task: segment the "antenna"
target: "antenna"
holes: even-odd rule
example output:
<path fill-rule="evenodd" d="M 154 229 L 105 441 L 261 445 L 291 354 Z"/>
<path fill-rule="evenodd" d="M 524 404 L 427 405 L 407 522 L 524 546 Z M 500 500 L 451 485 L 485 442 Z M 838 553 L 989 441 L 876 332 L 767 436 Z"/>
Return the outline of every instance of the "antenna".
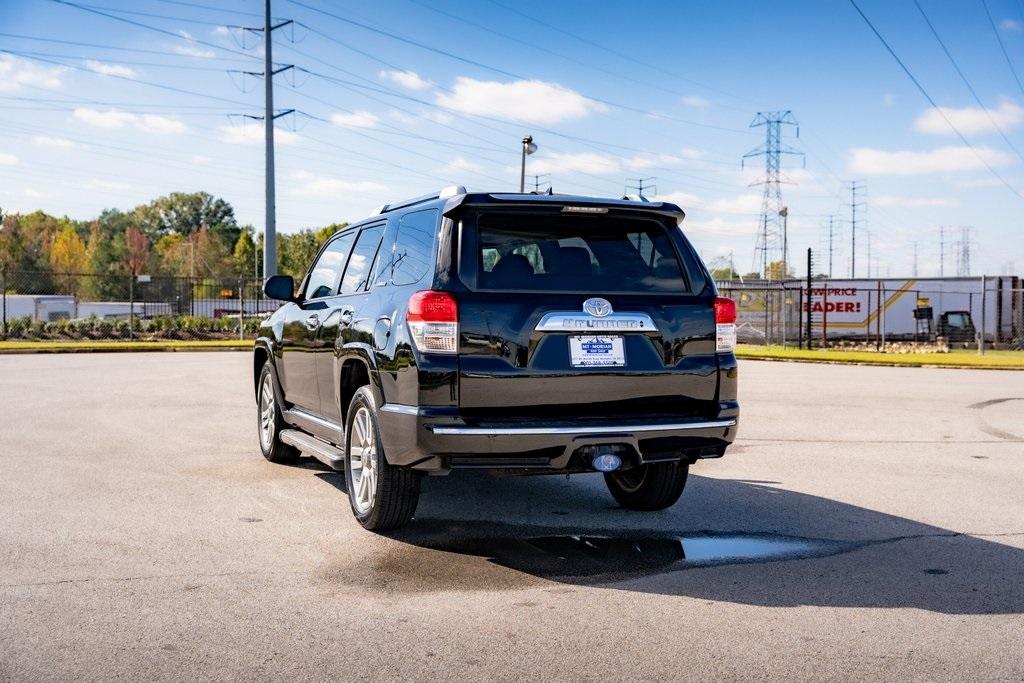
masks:
<path fill-rule="evenodd" d="M 631 190 L 635 190 L 637 195 L 642 199 L 646 199 L 645 190 L 651 190 L 651 196 L 657 196 L 656 176 L 647 178 L 627 178 L 624 195 L 629 195 Z"/>

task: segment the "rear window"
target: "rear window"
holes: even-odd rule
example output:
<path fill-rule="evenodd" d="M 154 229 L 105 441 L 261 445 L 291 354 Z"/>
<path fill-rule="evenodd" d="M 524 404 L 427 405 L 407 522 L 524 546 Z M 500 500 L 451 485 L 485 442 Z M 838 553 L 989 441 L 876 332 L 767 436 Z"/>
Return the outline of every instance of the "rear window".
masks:
<path fill-rule="evenodd" d="M 655 220 L 602 216 L 539 215 L 532 213 L 515 214 L 482 214 L 476 222 L 474 239 L 467 240 L 466 247 L 475 252 L 477 287 L 481 289 L 514 290 L 606 292 L 689 292 L 689 287 L 665 226 Z"/>

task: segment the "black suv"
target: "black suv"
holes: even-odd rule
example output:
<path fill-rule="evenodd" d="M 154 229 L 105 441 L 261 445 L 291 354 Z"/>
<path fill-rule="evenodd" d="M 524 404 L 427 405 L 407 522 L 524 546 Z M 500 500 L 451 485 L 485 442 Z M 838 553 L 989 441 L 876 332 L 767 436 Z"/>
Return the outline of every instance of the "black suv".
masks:
<path fill-rule="evenodd" d="M 374 216 L 341 230 L 324 244 L 297 291 L 290 276 L 273 276 L 264 284 L 268 297 L 289 301 L 261 324 L 253 362 L 261 451 L 272 462 L 292 461 L 302 451 L 345 473 L 350 502 L 357 519 L 366 529 L 392 529 L 410 520 L 417 506 L 421 476 L 470 467 L 515 473 L 603 472 L 610 492 L 622 507 L 654 511 L 674 504 L 683 491 L 689 466 L 699 459 L 721 457 L 736 435 L 738 416 L 734 302 L 718 296 L 713 280 L 679 227 L 684 211 L 669 203 L 535 194 L 476 194 L 454 186 L 436 194 L 382 207 Z"/>

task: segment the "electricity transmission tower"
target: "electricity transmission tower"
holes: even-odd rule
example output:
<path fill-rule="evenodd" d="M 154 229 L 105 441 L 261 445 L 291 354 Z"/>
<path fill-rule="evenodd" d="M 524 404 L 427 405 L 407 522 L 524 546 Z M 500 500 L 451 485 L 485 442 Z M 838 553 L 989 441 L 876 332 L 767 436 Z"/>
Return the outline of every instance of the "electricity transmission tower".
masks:
<path fill-rule="evenodd" d="M 850 204 L 851 214 L 851 278 L 856 278 L 856 257 L 857 253 L 856 244 L 856 239 L 858 227 L 858 221 L 857 212 L 858 208 L 863 207 L 865 203 L 857 201 L 858 190 L 863 191 L 863 182 L 855 180 L 848 183 L 851 194 L 851 200 Z M 867 267 L 870 273 L 870 261 Z"/>
<path fill-rule="evenodd" d="M 657 194 L 656 177 L 651 177 L 647 178 L 626 178 L 625 193 L 628 197 L 630 190 L 635 190 L 637 195 L 642 199 L 646 198 L 645 190 L 653 190 L 652 196 Z"/>
<path fill-rule="evenodd" d="M 802 152 L 782 143 L 782 125 L 793 125 L 799 138 L 799 126 L 791 111 L 786 111 L 758 112 L 750 125 L 750 128 L 764 126 L 766 135 L 765 144 L 744 155 L 743 164 L 748 157 L 765 156 L 765 179 L 754 183 L 750 186 L 763 185 L 763 193 L 760 225 L 755 245 L 754 255 L 756 268 L 759 254 L 761 271 L 766 279 L 771 279 L 770 268 L 773 254 L 779 253 L 784 277 L 788 271 L 787 257 L 782 246 L 782 223 L 785 219 L 781 191 L 781 185 L 784 181 L 781 174 L 781 156 L 784 154 L 804 156 Z"/>
<path fill-rule="evenodd" d="M 971 272 L 971 266 L 970 262 L 971 252 L 971 227 L 961 227 L 961 238 L 958 245 L 957 256 L 957 275 L 963 277 L 970 276 Z"/>

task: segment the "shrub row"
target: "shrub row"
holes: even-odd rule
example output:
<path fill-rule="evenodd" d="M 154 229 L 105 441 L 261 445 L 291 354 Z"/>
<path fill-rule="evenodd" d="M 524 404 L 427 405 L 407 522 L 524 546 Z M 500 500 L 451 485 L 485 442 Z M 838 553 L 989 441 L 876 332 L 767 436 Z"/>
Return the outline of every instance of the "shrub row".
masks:
<path fill-rule="evenodd" d="M 107 318 L 93 317 L 81 319 L 66 319 L 54 321 L 34 321 L 30 316 L 26 316 L 7 320 L 7 339 L 42 340 L 84 340 L 129 339 L 132 331 L 137 339 L 229 339 L 238 337 L 238 321 L 234 318 L 215 318 L 192 316 L 159 316 L 146 319 L 136 318 L 132 327 L 127 318 Z M 257 319 L 245 319 L 245 337 L 255 337 L 259 324 Z"/>

